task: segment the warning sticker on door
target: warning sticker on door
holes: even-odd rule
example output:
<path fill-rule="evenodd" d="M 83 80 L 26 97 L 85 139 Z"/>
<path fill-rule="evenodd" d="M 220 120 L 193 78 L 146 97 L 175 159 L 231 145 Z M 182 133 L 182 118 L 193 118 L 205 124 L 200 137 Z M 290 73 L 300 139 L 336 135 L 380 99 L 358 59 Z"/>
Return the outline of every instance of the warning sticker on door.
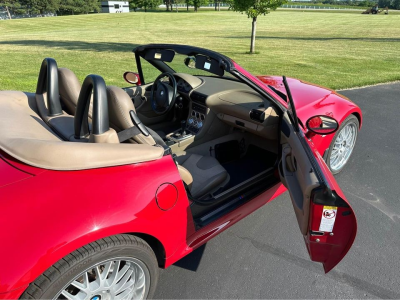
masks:
<path fill-rule="evenodd" d="M 324 206 L 323 209 L 321 221 L 319 229 L 319 231 L 328 232 L 332 232 L 333 230 L 334 225 L 337 213 L 337 207 L 333 206 Z"/>

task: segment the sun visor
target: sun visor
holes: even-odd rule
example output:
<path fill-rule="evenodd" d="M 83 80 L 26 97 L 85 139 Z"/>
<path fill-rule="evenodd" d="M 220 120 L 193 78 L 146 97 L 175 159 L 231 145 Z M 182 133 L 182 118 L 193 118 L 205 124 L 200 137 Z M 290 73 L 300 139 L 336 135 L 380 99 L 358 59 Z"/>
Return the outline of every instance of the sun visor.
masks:
<path fill-rule="evenodd" d="M 151 49 L 147 50 L 144 58 L 148 61 L 155 60 L 159 60 L 165 62 L 172 62 L 173 58 L 174 60 L 175 53 L 173 50 L 169 50 L 165 49 L 161 50 L 154 49 Z"/>
<path fill-rule="evenodd" d="M 196 55 L 196 59 L 195 68 L 199 69 L 215 74 L 219 76 L 223 76 L 224 75 L 224 71 L 220 66 L 219 62 L 213 58 L 209 58 L 205 56 L 201 55 Z"/>

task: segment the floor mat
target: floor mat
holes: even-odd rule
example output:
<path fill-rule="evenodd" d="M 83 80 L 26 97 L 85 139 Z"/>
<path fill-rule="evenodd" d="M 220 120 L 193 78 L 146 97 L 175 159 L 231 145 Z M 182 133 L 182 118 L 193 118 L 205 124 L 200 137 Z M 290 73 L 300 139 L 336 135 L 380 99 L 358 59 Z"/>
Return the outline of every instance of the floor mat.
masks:
<path fill-rule="evenodd" d="M 230 176 L 230 181 L 226 187 L 225 185 L 224 191 L 252 177 L 273 166 L 276 160 L 277 156 L 276 154 L 260 148 L 254 145 L 250 145 L 247 151 L 245 156 L 238 160 L 227 163 L 222 164 Z"/>

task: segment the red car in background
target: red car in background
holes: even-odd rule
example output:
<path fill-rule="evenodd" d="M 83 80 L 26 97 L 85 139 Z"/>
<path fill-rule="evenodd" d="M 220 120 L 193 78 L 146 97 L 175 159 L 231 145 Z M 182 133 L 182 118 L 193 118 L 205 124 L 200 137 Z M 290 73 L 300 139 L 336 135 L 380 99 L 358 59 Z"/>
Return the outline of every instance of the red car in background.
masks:
<path fill-rule="evenodd" d="M 40 69 L 36 92 L 0 91 L 0 246 L 0 299 L 28 298 L 33 299 L 136 299 L 151 298 L 157 285 L 159 267 L 166 268 L 288 189 L 298 223 L 311 259 L 322 264 L 327 273 L 347 254 L 356 236 L 357 224 L 355 214 L 332 174 L 340 172 L 348 161 L 354 147 L 362 119 L 360 107 L 334 91 L 292 78 L 252 75 L 226 56 L 209 50 L 183 45 L 150 44 L 133 49 L 138 73 L 126 72 L 124 77 L 131 85 L 124 88 L 106 85 L 102 77 L 88 74 L 82 85 L 71 70 L 58 67 L 55 59 L 45 58 Z"/>

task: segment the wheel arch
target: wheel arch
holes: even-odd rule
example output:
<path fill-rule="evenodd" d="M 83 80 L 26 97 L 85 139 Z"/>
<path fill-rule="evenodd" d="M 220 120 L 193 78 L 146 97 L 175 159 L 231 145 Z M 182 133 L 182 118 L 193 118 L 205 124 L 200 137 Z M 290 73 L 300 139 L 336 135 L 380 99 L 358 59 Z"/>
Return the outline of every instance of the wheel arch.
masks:
<path fill-rule="evenodd" d="M 352 112 L 351 114 L 353 115 L 358 119 L 359 123 L 359 128 L 360 130 L 362 125 L 362 121 L 361 114 L 359 112 Z"/>
<path fill-rule="evenodd" d="M 124 233 L 126 234 L 138 237 L 142 239 L 147 243 L 148 243 L 151 248 L 153 251 L 156 257 L 160 268 L 164 268 L 165 264 L 166 253 L 165 250 L 164 246 L 160 240 L 153 236 L 149 234 L 137 232 L 132 232 L 134 233 Z"/>

